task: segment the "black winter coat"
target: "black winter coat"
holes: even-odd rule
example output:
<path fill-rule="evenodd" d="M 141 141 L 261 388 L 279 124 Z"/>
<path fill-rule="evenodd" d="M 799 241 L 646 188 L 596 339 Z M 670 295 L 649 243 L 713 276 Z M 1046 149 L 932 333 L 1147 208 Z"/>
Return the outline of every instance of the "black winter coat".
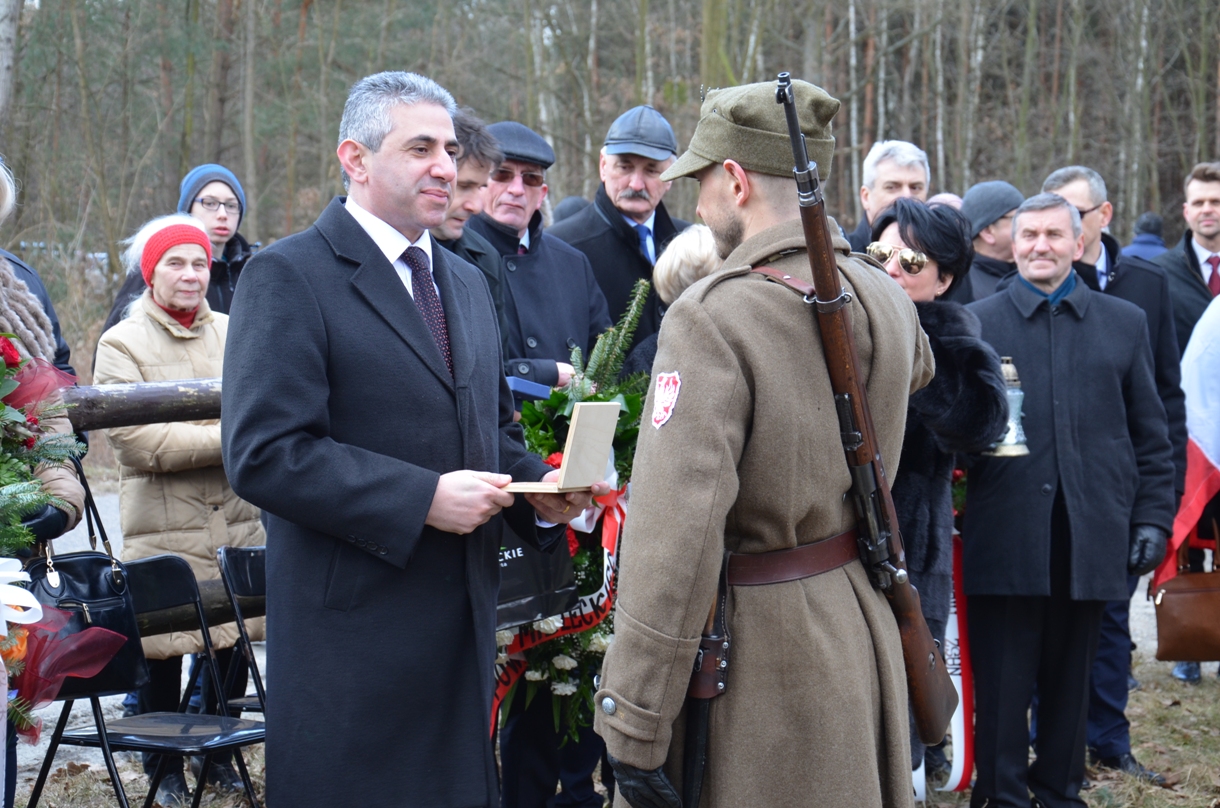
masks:
<path fill-rule="evenodd" d="M 234 234 L 227 242 L 221 256 L 213 258 L 208 288 L 205 296 L 213 312 L 225 313 L 229 312 L 237 282 L 248 260 L 253 256 L 255 249 L 239 234 Z M 116 296 L 102 330 L 103 333 L 123 318 L 124 311 L 134 301 L 141 297 L 146 286 L 141 274 L 137 271 L 126 276 Z"/>
<path fill-rule="evenodd" d="M 482 271 L 495 305 L 498 326 L 501 333 L 503 348 L 507 348 L 504 338 L 508 331 L 504 305 L 503 272 L 498 254 L 493 246 L 483 237 L 469 227 L 464 227 L 462 236 L 455 240 L 436 240 L 435 242 Z"/>
<path fill-rule="evenodd" d="M 624 219 L 607 194 L 604 184 L 599 186 L 594 202 L 576 214 L 552 226 L 546 232 L 564 241 L 582 252 L 588 257 L 594 275 L 607 301 L 609 314 L 613 322 L 618 322 L 628 305 L 635 282 L 642 279 L 651 281 L 653 266 L 641 249 L 637 232 Z M 653 238 L 655 252 L 658 258 L 672 238 L 691 225 L 687 221 L 670 218 L 663 202 L 658 204 L 655 213 Z M 659 330 L 665 306 L 655 292 L 651 290 L 633 340 L 633 347 Z"/>
<path fill-rule="evenodd" d="M 850 233 L 845 234 L 853 252 L 864 252 L 868 245 L 872 240 L 872 228 L 868 221 L 867 216 L 862 215 L 861 219 L 856 228 Z"/>
<path fill-rule="evenodd" d="M 1193 329 L 1212 299 L 1211 292 L 1204 282 L 1198 259 L 1193 246 L 1192 232 L 1188 229 L 1184 234 L 1181 242 L 1174 248 L 1158 256 L 1153 262 L 1166 270 L 1179 351 L 1184 353 Z"/>
<path fill-rule="evenodd" d="M 998 355 L 980 338 L 981 326 L 976 316 L 955 302 L 916 302 L 920 324 L 929 339 L 936 365 L 935 377 L 928 385 L 910 396 L 901 458 L 892 491 L 911 579 L 920 593 L 924 616 L 943 625 L 948 619 L 952 582 L 952 548 L 953 512 L 951 490 L 955 453 L 980 452 L 1001 438 L 1007 424 L 1007 404 Z"/>
<path fill-rule="evenodd" d="M 1082 281 L 1053 309 L 1046 298 L 1018 280 L 1002 292 L 968 306 L 981 322 L 983 338 L 1002 356 L 1012 356 L 1024 390 L 1023 423 L 1030 455 L 1022 457 L 981 457 L 969 468 L 963 533 L 965 590 L 967 595 L 1049 596 L 1051 513 L 1057 487 L 1063 491 L 1071 533 L 1071 598 L 1075 600 L 1122 600 L 1127 598 L 1127 563 L 1130 526 L 1147 523 L 1170 533 L 1175 511 L 1174 472 L 1165 411 L 1156 390 L 1145 314 L 1134 304 L 1092 291 Z"/>
<path fill-rule="evenodd" d="M 1121 255 L 1120 245 L 1111 235 L 1102 234 L 1102 244 L 1107 253 L 1109 272 L 1104 293 L 1132 303 L 1141 308 L 1146 316 L 1153 357 L 1154 376 L 1158 393 L 1166 411 L 1175 469 L 1175 489 L 1179 495 L 1184 491 L 1187 439 L 1185 397 L 1181 387 L 1180 351 L 1175 331 L 1170 285 L 1166 273 L 1161 267 L 1137 257 Z M 1078 274 L 1092 290 L 1099 291 L 1096 266 L 1076 261 L 1074 266 Z"/>
<path fill-rule="evenodd" d="M 1016 274 L 1016 264 L 980 255 L 976 253 L 970 270 L 966 277 L 970 282 L 970 288 L 973 296 L 970 302 L 983 299 L 999 291 L 1001 281 L 1009 279 Z"/>
<path fill-rule="evenodd" d="M 56 350 L 52 363 L 60 370 L 76 377 L 76 372 L 70 362 L 70 349 L 62 335 L 61 326 L 47 290 L 38 273 L 18 257 L 7 251 L 0 248 L 0 256 L 9 261 L 17 278 L 25 282 L 30 292 L 38 299 L 52 326 L 54 343 Z"/>
<path fill-rule="evenodd" d="M 507 326 L 505 335 L 504 374 L 522 377 L 553 388 L 558 380 L 557 362 L 569 362 L 572 348 L 579 347 L 586 360 L 597 339 L 611 324 L 606 302 L 585 255 L 556 237 L 542 231 L 542 215 L 536 212 L 529 225 L 530 245 L 527 254 L 518 254 L 519 239 L 516 232 L 483 214 L 472 218 L 466 225 L 484 237 L 500 255 L 504 281 L 504 303 Z"/>
<path fill-rule="evenodd" d="M 445 312 L 452 351 L 452 375 L 401 279 L 370 237 L 335 199 L 312 227 L 259 252 L 233 303 L 226 350 L 222 437 L 225 469 L 236 493 L 264 510 L 267 529 L 268 666 L 282 673 L 267 698 L 267 803 L 272 806 L 465 807 L 499 805 L 495 757 L 489 733 L 493 687 L 501 518 L 495 519 L 463 537 L 424 525 L 439 475 L 462 468 L 500 472 L 521 480 L 539 480 L 549 469 L 525 449 L 502 371 L 493 303 L 480 270 L 441 249 L 433 249 L 433 271 Z M 503 514 L 520 537 L 545 547 L 558 540 L 563 530 L 540 531 L 523 496 Z"/>

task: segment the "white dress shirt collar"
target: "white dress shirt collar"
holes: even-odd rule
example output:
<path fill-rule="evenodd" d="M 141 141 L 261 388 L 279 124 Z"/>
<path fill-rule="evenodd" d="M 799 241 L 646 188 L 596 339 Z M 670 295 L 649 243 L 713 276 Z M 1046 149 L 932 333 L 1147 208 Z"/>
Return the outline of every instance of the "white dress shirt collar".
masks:
<path fill-rule="evenodd" d="M 429 266 L 432 266 L 432 241 L 428 231 L 424 230 L 420 238 L 414 243 L 393 227 L 359 205 L 350 195 L 345 202 L 345 209 L 367 233 L 391 264 L 397 263 L 408 247 L 415 246 L 423 250 L 428 258 Z"/>
<path fill-rule="evenodd" d="M 1216 254 L 1211 252 L 1201 245 L 1192 237 L 1191 244 L 1195 252 L 1204 283 L 1209 283 L 1212 268 L 1208 260 L 1210 256 Z"/>

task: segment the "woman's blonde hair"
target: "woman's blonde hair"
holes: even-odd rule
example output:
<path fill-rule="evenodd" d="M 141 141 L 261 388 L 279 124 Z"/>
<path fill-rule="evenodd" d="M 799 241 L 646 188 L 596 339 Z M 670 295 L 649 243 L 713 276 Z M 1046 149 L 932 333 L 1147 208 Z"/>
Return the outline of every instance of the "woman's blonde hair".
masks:
<path fill-rule="evenodd" d="M 717 254 L 712 233 L 706 225 L 692 225 L 671 240 L 655 264 L 653 272 L 653 283 L 658 296 L 667 306 L 672 304 L 684 290 L 697 281 L 720 268 L 723 261 Z"/>
<path fill-rule="evenodd" d="M 15 206 L 17 194 L 15 181 L 11 171 L 1 155 L 0 157 L 0 224 L 6 220 Z"/>

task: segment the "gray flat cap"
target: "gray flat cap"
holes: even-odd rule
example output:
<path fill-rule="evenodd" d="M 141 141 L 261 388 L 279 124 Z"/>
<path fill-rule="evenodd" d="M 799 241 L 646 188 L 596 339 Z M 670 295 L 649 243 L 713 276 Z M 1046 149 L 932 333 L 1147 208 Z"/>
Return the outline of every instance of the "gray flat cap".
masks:
<path fill-rule="evenodd" d="M 545 169 L 551 167 L 555 161 L 554 151 L 545 139 L 523 124 L 513 121 L 503 121 L 489 125 L 487 129 L 499 144 L 506 160 L 513 160 L 537 165 Z"/>
<path fill-rule="evenodd" d="M 971 221 L 972 237 L 977 237 L 982 230 L 1021 205 L 1024 201 L 1024 196 L 1016 187 L 1005 181 L 988 181 L 973 185 L 962 198 L 961 212 Z"/>
<path fill-rule="evenodd" d="M 678 146 L 674 132 L 668 121 L 656 110 L 650 106 L 645 105 L 632 108 L 618 117 L 608 131 L 604 144 L 606 154 L 637 154 L 652 160 L 665 160 L 676 155 Z"/>

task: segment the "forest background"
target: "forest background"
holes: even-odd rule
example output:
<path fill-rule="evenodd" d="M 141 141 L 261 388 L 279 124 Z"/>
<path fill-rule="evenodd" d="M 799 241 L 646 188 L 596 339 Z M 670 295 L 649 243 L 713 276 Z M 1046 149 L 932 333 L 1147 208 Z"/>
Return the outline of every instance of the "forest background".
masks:
<path fill-rule="evenodd" d="M 771 79 L 780 69 L 823 86 L 844 104 L 834 123 L 837 145 L 828 190 L 829 210 L 848 229 L 858 221 L 862 158 L 877 139 L 909 139 L 929 152 L 933 191 L 963 192 L 976 181 L 1005 178 L 1029 195 L 1058 166 L 1081 162 L 1102 172 L 1116 210 L 1112 230 L 1125 242 L 1136 215 L 1150 209 L 1165 215 L 1167 242 L 1181 236 L 1182 178 L 1197 161 L 1220 159 L 1220 3 L 1210 0 L 397 0 L 0 0 L 0 151 L 20 182 L 20 206 L 0 230 L 0 244 L 19 253 L 45 276 L 82 369 L 118 282 L 120 241 L 150 217 L 175 210 L 180 177 L 195 164 L 219 161 L 236 171 L 249 199 L 241 233 L 264 244 L 306 227 L 342 187 L 334 148 L 346 90 L 360 77 L 383 69 L 408 69 L 432 76 L 487 121 L 518 119 L 544 134 L 556 148 L 557 164 L 548 172 L 549 202 L 596 191 L 598 151 L 611 120 L 634 104 L 650 103 L 667 115 L 684 147 L 697 123 L 701 88 Z M 665 200 L 672 213 L 693 219 L 696 186 L 678 181 Z"/>

